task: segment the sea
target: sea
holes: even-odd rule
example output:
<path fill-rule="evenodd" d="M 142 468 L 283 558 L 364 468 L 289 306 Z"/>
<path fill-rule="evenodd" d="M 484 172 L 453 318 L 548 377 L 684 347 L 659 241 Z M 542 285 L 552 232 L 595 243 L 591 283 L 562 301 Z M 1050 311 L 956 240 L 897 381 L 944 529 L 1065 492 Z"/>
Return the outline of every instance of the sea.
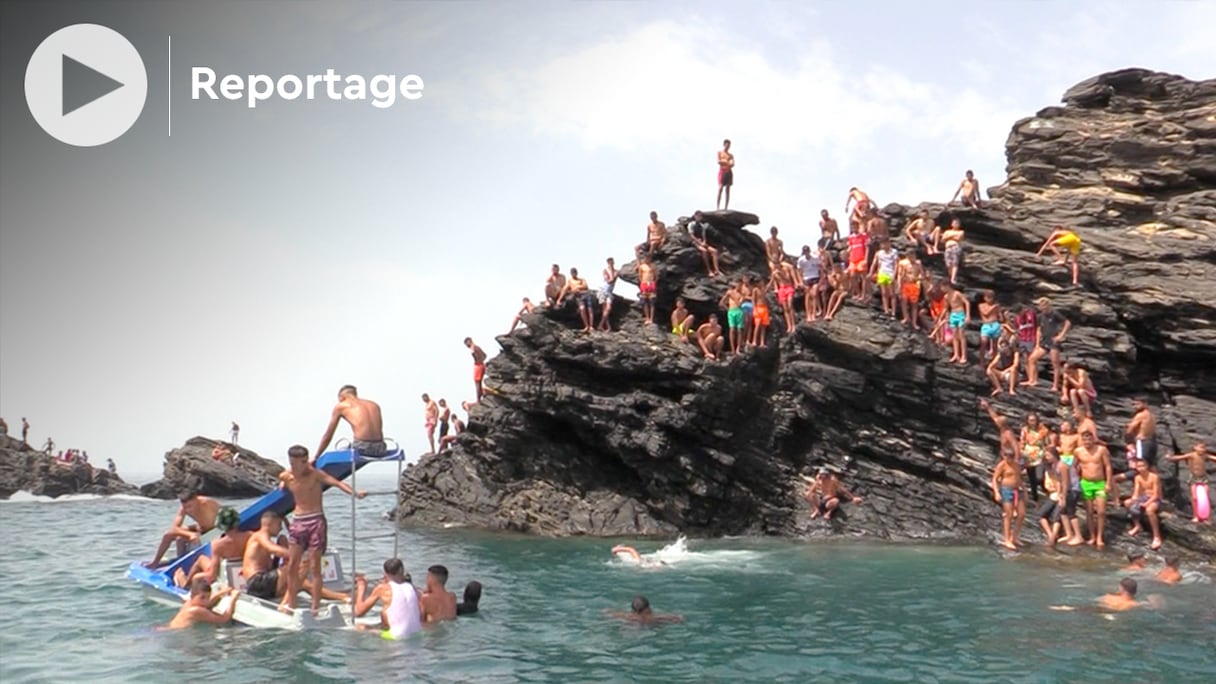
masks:
<path fill-rule="evenodd" d="M 203 626 L 175 632 L 156 631 L 174 612 L 146 598 L 123 574 L 130 561 L 149 558 L 177 503 L 132 497 L 73 496 L 52 500 L 20 493 L 0 505 L 0 683 L 31 682 L 684 682 L 1205 682 L 1216 682 L 1216 588 L 1204 574 L 1185 568 L 1186 582 L 1169 587 L 1142 576 L 1141 595 L 1153 607 L 1115 615 L 1050 609 L 1059 605 L 1091 606 L 1098 595 L 1113 590 L 1121 575 L 1117 564 L 1080 568 L 1030 555 L 1007 558 L 988 548 L 778 540 L 765 538 L 683 539 L 633 542 L 640 552 L 663 563 L 649 569 L 611 555 L 611 545 L 628 540 L 549 539 L 458 529 L 400 532 L 399 553 L 417 582 L 431 564 L 447 565 L 456 594 L 473 578 L 485 586 L 479 615 L 438 626 L 413 639 L 392 643 L 369 633 L 340 630 L 298 632 Z M 385 518 L 395 499 L 387 493 L 359 501 L 355 519 L 361 536 L 393 532 L 393 523 Z M 654 627 L 622 622 L 606 612 L 627 609 L 634 595 L 646 595 L 656 612 L 680 614 L 684 623 Z M 331 546 L 349 545 L 351 499 L 334 491 L 326 494 Z M 357 570 L 376 578 L 395 541 L 391 537 L 359 543 Z"/>

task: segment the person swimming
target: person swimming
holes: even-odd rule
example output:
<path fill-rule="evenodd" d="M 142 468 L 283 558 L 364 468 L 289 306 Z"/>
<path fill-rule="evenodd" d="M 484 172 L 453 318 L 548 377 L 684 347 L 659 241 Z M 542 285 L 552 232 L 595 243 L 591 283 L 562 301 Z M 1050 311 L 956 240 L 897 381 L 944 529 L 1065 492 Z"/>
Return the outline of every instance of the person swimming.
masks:
<path fill-rule="evenodd" d="M 641 624 L 651 625 L 679 623 L 683 622 L 683 617 L 675 614 L 669 614 L 663 615 L 655 614 L 647 598 L 642 595 L 636 595 L 631 602 L 631 608 L 630 612 L 616 611 L 606 611 L 610 616 Z"/>
<path fill-rule="evenodd" d="M 619 557 L 620 554 L 624 554 L 630 558 L 634 563 L 643 568 L 657 568 L 667 565 L 663 561 L 655 559 L 644 558 L 634 547 L 626 545 L 616 545 L 611 550 L 611 555 Z"/>
<path fill-rule="evenodd" d="M 457 616 L 471 615 L 477 613 L 479 609 L 479 603 L 482 591 L 482 586 L 480 582 L 474 580 L 467 583 L 463 593 L 463 601 L 457 604 Z"/>

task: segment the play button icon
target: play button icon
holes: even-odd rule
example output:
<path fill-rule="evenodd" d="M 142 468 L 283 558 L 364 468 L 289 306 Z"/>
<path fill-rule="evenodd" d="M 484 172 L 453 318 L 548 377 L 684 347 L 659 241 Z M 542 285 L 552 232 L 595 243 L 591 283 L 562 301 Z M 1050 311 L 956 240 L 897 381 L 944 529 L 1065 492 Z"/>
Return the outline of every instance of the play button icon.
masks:
<path fill-rule="evenodd" d="M 139 117 L 146 99 L 147 79 L 145 68 L 139 53 L 125 37 L 109 28 L 94 24 L 77 24 L 60 29 L 46 38 L 35 50 L 27 66 L 25 84 L 27 104 L 35 120 L 48 134 L 64 143 L 84 147 L 98 146 L 109 142 L 124 134 Z"/>

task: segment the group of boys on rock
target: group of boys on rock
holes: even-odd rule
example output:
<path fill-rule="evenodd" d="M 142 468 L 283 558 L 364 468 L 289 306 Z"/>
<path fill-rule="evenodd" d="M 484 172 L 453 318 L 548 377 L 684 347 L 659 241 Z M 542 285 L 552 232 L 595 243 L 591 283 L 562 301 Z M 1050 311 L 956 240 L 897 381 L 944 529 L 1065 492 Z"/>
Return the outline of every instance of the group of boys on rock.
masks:
<path fill-rule="evenodd" d="M 369 589 L 366 577 L 356 574 L 354 595 L 330 590 L 323 586 L 322 559 L 328 544 L 328 527 L 322 503 L 325 487 L 335 487 L 352 497 L 363 498 L 368 493 L 355 490 L 316 466 L 305 446 L 297 445 L 288 448 L 289 468 L 280 474 L 280 487 L 293 495 L 294 507 L 286 535 L 282 535 L 284 518 L 274 510 L 263 512 L 257 529 L 241 530 L 239 512 L 195 491 L 182 494 L 181 507 L 147 567 L 159 567 L 171 544 L 177 543 L 179 557 L 185 553 L 187 543 L 196 543 L 213 528 L 222 534 L 211 542 L 209 554 L 197 554 L 190 563 L 176 569 L 173 579 L 177 586 L 190 588 L 189 598 L 167 627 L 175 629 L 198 623 L 221 623 L 231 621 L 239 592 L 234 586 L 213 594 L 211 587 L 218 577 L 222 561 L 238 564 L 248 594 L 267 601 L 279 601 L 279 610 L 293 614 L 298 593 L 305 590 L 311 597 L 311 611 L 315 615 L 322 599 L 351 602 L 355 618 L 364 616 L 379 603 L 382 607 L 380 627 L 387 638 L 402 638 L 428 625 L 477 611 L 482 585 L 474 580 L 466 586 L 464 604 L 445 588 L 449 571 L 440 564 L 428 568 L 424 590 L 414 588 L 399 558 L 385 560 L 382 581 Z M 360 398 L 354 385 L 342 387 L 316 454 L 323 454 L 330 444 L 341 421 L 346 421 L 353 433 L 352 448 L 366 458 L 381 458 L 389 452 L 383 434 L 381 409 L 376 402 Z M 213 611 L 219 600 L 228 594 L 234 597 L 224 613 Z"/>
<path fill-rule="evenodd" d="M 717 314 L 699 324 L 680 297 L 670 315 L 670 330 L 679 340 L 696 343 L 707 360 L 767 345 L 767 332 L 774 319 L 768 296 L 773 291 L 787 335 L 795 331 L 794 297 L 801 293 L 805 322 L 831 321 L 846 301 L 869 307 L 877 287 L 882 313 L 952 349 L 948 362 L 966 366 L 971 360 L 965 332 L 976 316 L 979 324 L 978 358 L 995 396 L 1038 387 L 1040 365 L 1045 358 L 1052 366 L 1052 394 L 1072 410 L 1077 423 L 1062 422 L 1059 434 L 1051 433 L 1031 414 L 1020 438 L 1014 436 L 1005 419 L 983 401 L 1002 433 L 1002 455 L 993 478 L 993 495 L 1004 507 L 1004 545 L 1014 549 L 1024 514 L 1024 499 L 1017 495 L 1027 483 L 1037 502 L 1039 485 L 1053 488 L 1039 512 L 1050 545 L 1058 539 L 1072 545 L 1087 543 L 1074 514 L 1078 498 L 1085 501 L 1092 527 L 1088 542 L 1101 549 L 1106 496 L 1117 480 L 1132 480 L 1133 492 L 1122 502 L 1151 528 L 1154 550 L 1161 545 L 1159 520 L 1160 482 L 1155 470 L 1155 419 L 1144 401 L 1137 402 L 1137 417 L 1128 429 L 1134 432 L 1128 474 L 1112 475 L 1108 453 L 1090 417 L 1097 394 L 1092 378 L 1080 362 L 1062 357 L 1061 347 L 1073 325 L 1044 297 L 1010 311 L 1000 306 L 992 290 L 982 292 L 976 307 L 958 284 L 966 232 L 958 216 L 943 227 L 924 209 L 904 226 L 902 235 L 908 246 L 896 249 L 887 220 L 867 193 L 854 186 L 847 195 L 848 234 L 842 239 L 838 224 L 826 208 L 820 212 L 820 237 L 814 248 L 805 244 L 797 258 L 788 257 L 776 226 L 764 244 L 770 274 L 766 281 L 747 274 L 729 283 L 718 304 L 726 313 L 726 333 Z M 556 263 L 546 284 L 546 306 L 559 306 L 569 296 L 577 300 L 584 331 L 609 330 L 613 288 L 619 274 L 609 257 L 600 288 L 594 293 L 574 268 L 567 280 Z M 635 248 L 643 319 L 653 325 L 658 273 L 652 259 L 667 239 L 667 227 L 652 210 L 646 240 Z M 1072 286 L 1079 285 L 1081 238 L 1073 231 L 1058 225 L 1035 254 L 1053 253 L 1056 264 L 1070 269 Z M 719 276 L 721 249 L 712 243 L 710 226 L 698 210 L 686 227 L 710 277 Z M 819 473 L 806 493 L 814 511 L 828 519 L 840 500 L 835 494 L 839 485 L 832 473 Z M 1190 453 L 1168 458 L 1190 463 L 1193 502 L 1207 496 L 1205 462 L 1215 460 L 1200 442 Z M 718 207 L 728 208 L 736 161 L 728 139 L 718 153 Z M 981 209 L 980 183 L 968 169 L 946 207 L 958 202 L 971 209 Z M 919 255 L 942 257 L 947 277 L 932 277 Z M 535 308 L 527 298 L 510 330 Z M 1128 533 L 1139 534 L 1138 522 Z"/>

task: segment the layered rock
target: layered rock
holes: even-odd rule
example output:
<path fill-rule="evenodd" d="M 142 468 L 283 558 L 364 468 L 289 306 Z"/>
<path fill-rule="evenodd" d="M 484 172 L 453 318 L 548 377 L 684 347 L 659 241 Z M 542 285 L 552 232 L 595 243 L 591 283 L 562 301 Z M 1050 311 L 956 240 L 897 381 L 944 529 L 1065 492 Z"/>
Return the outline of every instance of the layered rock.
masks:
<path fill-rule="evenodd" d="M 658 326 L 646 326 L 633 308 L 620 307 L 617 333 L 576 333 L 568 311 L 535 313 L 526 328 L 498 339 L 504 351 L 488 364 L 489 395 L 473 410 L 468 428 L 451 452 L 424 458 L 403 476 L 399 519 L 408 524 L 459 524 L 553 535 L 776 534 L 794 536 L 843 533 L 894 539 L 989 539 L 1000 520 L 988 488 L 998 435 L 977 401 L 990 390 L 978 364 L 962 367 L 945 363 L 948 353 L 870 308 L 848 304 L 832 322 L 800 323 L 793 334 L 784 335 L 775 300 L 769 346 L 714 363 Z M 1216 433 L 1216 311 L 1210 297 L 1216 286 L 1216 81 L 1197 82 L 1138 69 L 1098 76 L 1067 91 L 1064 103 L 1016 123 L 1007 143 L 1009 177 L 978 211 L 934 204 L 885 206 L 894 233 L 918 210 L 961 220 L 968 234 L 960 283 L 971 297 L 990 287 L 1007 306 L 1046 296 L 1074 325 L 1063 346 L 1064 355 L 1089 367 L 1100 394 L 1099 434 L 1120 445 L 1133 396 L 1146 395 L 1160 417 L 1158 439 L 1165 449 L 1183 450 Z M 678 229 L 655 257 L 659 273 L 656 320 L 665 322 L 677 296 L 684 298 L 699 322 L 714 313 L 727 281 L 747 272 L 767 276 L 762 241 L 744 228 L 759 218 L 736 212 L 709 212 L 726 277 L 707 278 L 697 251 Z M 843 481 L 866 499 L 833 525 L 808 521 L 798 476 L 827 463 L 841 469 Z M 1171 547 L 1198 556 L 1216 554 L 1216 532 L 1192 528 L 1176 465 L 1161 465 L 1168 503 L 1163 523 Z M 1072 288 L 1067 270 L 1033 254 L 1056 225 L 1072 226 L 1084 241 L 1080 285 Z M 1045 386 L 996 401 L 1016 424 L 1031 410 L 1055 420 L 1056 400 Z M 1124 545 L 1122 513 L 1115 511 L 1108 539 Z M 800 236 L 783 235 L 788 246 L 811 242 L 819 232 L 808 225 Z M 936 275 L 945 273 L 939 256 L 927 262 Z"/>
<path fill-rule="evenodd" d="M 0 499 L 7 499 L 20 490 L 39 496 L 57 497 L 72 494 L 91 494 L 108 496 L 118 494 L 139 494 L 139 489 L 106 470 L 96 468 L 84 463 L 63 464 L 48 454 L 36 451 L 19 440 L 6 436 L 0 436 Z"/>
<path fill-rule="evenodd" d="M 140 487 L 143 495 L 155 498 L 173 499 L 188 491 L 221 498 L 245 498 L 261 496 L 278 486 L 277 478 L 284 468 L 274 461 L 263 458 L 254 452 L 228 443 L 201 437 L 195 437 L 186 441 L 184 445 L 166 453 L 162 479 Z M 234 455 L 231 462 L 212 459 L 212 449 L 218 445 L 226 446 Z"/>

